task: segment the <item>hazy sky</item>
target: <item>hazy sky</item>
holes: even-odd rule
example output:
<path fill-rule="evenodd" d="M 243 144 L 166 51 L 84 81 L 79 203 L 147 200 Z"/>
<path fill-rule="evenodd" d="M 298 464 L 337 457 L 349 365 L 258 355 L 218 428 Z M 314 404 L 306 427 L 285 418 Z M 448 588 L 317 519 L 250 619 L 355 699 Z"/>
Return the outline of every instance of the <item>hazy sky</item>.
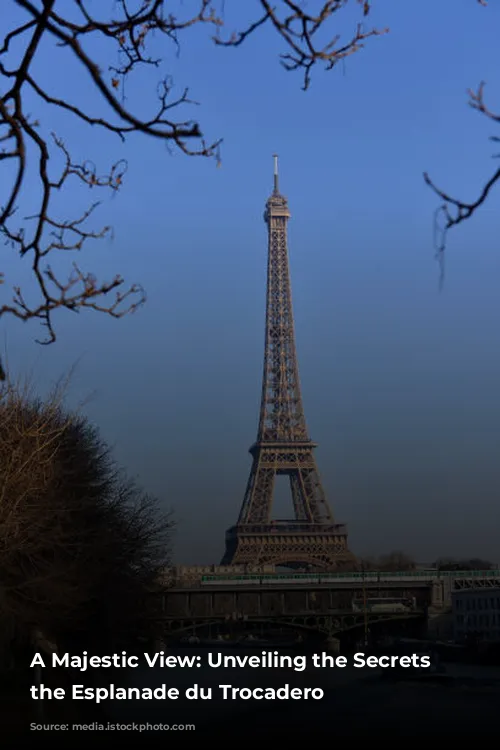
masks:
<path fill-rule="evenodd" d="M 289 236 L 298 351 L 305 407 L 322 477 L 337 520 L 348 523 L 352 550 L 369 555 L 400 547 L 426 562 L 440 555 L 482 555 L 498 560 L 500 406 L 500 266 L 498 192 L 474 219 L 450 235 L 445 288 L 440 294 L 432 238 L 432 216 L 438 202 L 422 181 L 425 169 L 445 188 L 471 200 L 493 168 L 492 124 L 466 106 L 466 89 L 485 79 L 492 105 L 500 103 L 500 7 L 480 8 L 474 0 L 387 0 L 375 4 L 372 22 L 392 29 L 332 73 L 316 72 L 310 92 L 302 92 L 300 75 L 285 72 L 277 62 L 282 44 L 266 29 L 236 51 L 214 48 L 205 29 L 186 37 L 178 61 L 170 49 L 167 60 L 179 86 L 189 85 L 207 138 L 223 137 L 221 170 L 212 162 L 168 153 L 163 144 L 132 137 L 126 146 L 35 103 L 32 109 L 46 131 L 57 130 L 78 158 L 92 157 L 102 170 L 115 158 L 126 155 L 130 165 L 123 191 L 102 205 L 98 218 L 115 227 L 114 241 L 95 244 L 79 262 L 104 277 L 116 272 L 143 283 L 149 296 L 146 307 L 132 317 L 116 322 L 95 314 L 57 316 L 58 342 L 45 349 L 33 343 L 39 329 L 8 321 L 0 329 L 15 374 L 31 371 L 42 392 L 79 359 L 71 395 L 73 403 L 93 393 L 86 411 L 115 449 L 118 460 L 166 505 L 174 507 L 179 523 L 176 554 L 179 563 L 218 563 L 223 551 L 225 529 L 237 519 L 250 467 L 248 448 L 256 436 L 264 337 L 266 242 L 263 207 L 272 187 L 272 153 L 280 154 L 280 184 L 292 211 Z M 34 71 L 54 94 L 67 94 L 97 112 L 97 100 L 89 82 L 54 47 L 46 45 Z M 148 101 L 146 82 L 154 95 L 154 79 L 142 78 L 126 90 L 131 102 Z M 61 203 L 61 211 L 75 215 L 80 205 L 70 190 Z M 8 281 L 17 267 L 6 249 Z"/>

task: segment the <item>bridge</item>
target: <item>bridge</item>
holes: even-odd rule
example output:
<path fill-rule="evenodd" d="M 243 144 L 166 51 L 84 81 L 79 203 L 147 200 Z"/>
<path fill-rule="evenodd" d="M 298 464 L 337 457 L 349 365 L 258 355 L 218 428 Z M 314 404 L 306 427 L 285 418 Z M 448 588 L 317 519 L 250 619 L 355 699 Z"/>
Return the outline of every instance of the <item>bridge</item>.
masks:
<path fill-rule="evenodd" d="M 192 616 L 183 618 L 167 617 L 163 618 L 164 633 L 167 638 L 173 636 L 192 635 L 201 630 L 209 633 L 214 628 L 219 630 L 223 624 L 230 629 L 234 626 L 244 626 L 245 631 L 259 631 L 272 629 L 298 631 L 308 631 L 317 635 L 328 637 L 338 636 L 342 633 L 356 629 L 362 630 L 366 625 L 371 626 L 376 623 L 382 623 L 392 621 L 407 621 L 425 617 L 425 611 L 421 609 L 414 609 L 406 613 L 399 612 L 369 613 L 365 617 L 364 613 L 355 613 L 351 610 L 336 610 L 323 614 L 313 614 L 309 612 L 267 615 L 251 615 L 236 613 L 223 616 Z"/>
<path fill-rule="evenodd" d="M 451 592 L 457 588 L 495 586 L 500 585 L 500 571 L 448 571 L 444 574 L 433 571 L 408 571 L 387 573 L 287 574 L 269 573 L 201 575 L 188 576 L 172 581 L 169 588 L 162 593 L 163 619 L 166 635 L 233 623 L 252 627 L 261 625 L 310 630 L 330 636 L 362 626 L 366 623 L 422 618 L 429 614 L 442 614 L 451 609 Z M 387 601 L 386 611 L 374 611 L 361 604 L 374 599 Z M 412 603 L 401 611 L 390 611 L 390 599 L 397 602 L 403 600 Z"/>
<path fill-rule="evenodd" d="M 256 589 L 248 587 L 229 590 L 225 587 L 207 589 L 200 587 L 185 589 L 171 589 L 163 594 L 163 620 L 166 635 L 180 634 L 187 631 L 192 633 L 198 629 L 241 626 L 251 630 L 260 627 L 314 631 L 327 636 L 332 636 L 340 632 L 364 626 L 366 620 L 372 623 L 396 619 L 401 620 L 418 617 L 424 618 L 427 607 L 427 589 L 422 585 L 417 591 L 418 597 L 413 596 L 417 590 L 406 587 L 389 587 L 365 590 L 366 597 L 389 598 L 407 598 L 412 603 L 401 611 L 396 603 L 392 611 L 390 603 L 382 612 L 364 611 L 362 606 L 357 606 L 357 611 L 353 611 L 353 587 L 349 586 L 336 590 L 324 584 L 306 585 L 292 588 L 286 585 Z M 362 593 L 360 588 L 357 600 L 362 603 Z"/>

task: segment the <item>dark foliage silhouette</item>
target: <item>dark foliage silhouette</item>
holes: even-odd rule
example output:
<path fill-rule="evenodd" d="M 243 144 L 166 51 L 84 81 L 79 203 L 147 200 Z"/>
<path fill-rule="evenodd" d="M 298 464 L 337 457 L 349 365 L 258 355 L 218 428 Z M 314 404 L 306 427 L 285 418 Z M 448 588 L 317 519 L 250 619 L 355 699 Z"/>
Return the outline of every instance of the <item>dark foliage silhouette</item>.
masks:
<path fill-rule="evenodd" d="M 2 583 L 0 602 L 1 635 L 4 649 L 12 642 L 28 644 L 33 641 L 60 644 L 75 643 L 81 636 L 86 648 L 133 642 L 137 637 L 156 638 L 155 597 L 150 594 L 156 590 L 162 570 L 169 561 L 173 525 L 170 515 L 159 513 L 157 501 L 146 494 L 120 472 L 96 429 L 84 418 L 64 410 L 59 391 L 47 400 L 38 400 L 25 390 L 5 384 L 0 394 L 0 579 Z"/>

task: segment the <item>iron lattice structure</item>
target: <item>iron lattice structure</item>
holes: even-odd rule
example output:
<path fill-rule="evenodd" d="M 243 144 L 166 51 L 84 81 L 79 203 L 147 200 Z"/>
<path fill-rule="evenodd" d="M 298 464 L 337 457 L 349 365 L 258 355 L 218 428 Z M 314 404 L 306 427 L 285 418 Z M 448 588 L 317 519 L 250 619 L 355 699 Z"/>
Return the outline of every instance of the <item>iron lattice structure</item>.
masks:
<path fill-rule="evenodd" d="M 257 440 L 250 450 L 253 461 L 243 503 L 237 523 L 226 532 L 226 550 L 221 565 L 248 565 L 258 567 L 269 564 L 333 570 L 354 559 L 347 546 L 347 530 L 345 525 L 335 523 L 318 472 L 313 452 L 316 445 L 309 438 L 301 395 L 295 339 L 288 254 L 287 226 L 290 215 L 287 199 L 279 193 L 277 160 L 275 156 L 274 190 L 267 202 L 264 218 L 268 228 L 268 252 L 266 330 L 261 406 Z M 288 475 L 290 483 L 295 520 L 271 521 L 271 515 L 276 475 Z"/>

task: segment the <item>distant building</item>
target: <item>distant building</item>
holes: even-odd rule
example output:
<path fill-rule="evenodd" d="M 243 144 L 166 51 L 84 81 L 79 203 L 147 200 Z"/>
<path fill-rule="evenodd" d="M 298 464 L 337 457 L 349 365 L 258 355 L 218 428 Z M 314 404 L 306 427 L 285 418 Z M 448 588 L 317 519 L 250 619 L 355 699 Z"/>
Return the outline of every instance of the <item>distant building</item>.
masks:
<path fill-rule="evenodd" d="M 452 607 L 454 639 L 461 644 L 471 638 L 492 643 L 496 642 L 500 643 L 500 587 L 494 588 L 475 588 L 452 591 Z"/>

